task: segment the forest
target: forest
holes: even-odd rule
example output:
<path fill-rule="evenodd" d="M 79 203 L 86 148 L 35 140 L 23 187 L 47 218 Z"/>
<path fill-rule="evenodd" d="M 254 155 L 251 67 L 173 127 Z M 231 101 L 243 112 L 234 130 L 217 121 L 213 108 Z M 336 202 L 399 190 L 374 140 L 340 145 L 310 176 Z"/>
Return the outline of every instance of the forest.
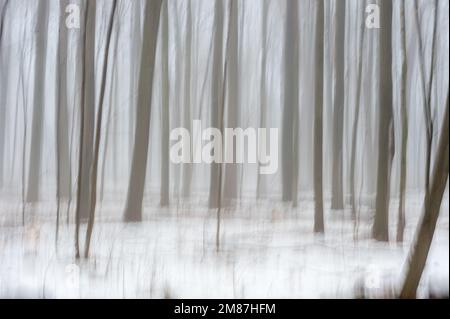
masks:
<path fill-rule="evenodd" d="M 0 0 L 0 298 L 130 298 L 449 298 L 449 0 Z"/>

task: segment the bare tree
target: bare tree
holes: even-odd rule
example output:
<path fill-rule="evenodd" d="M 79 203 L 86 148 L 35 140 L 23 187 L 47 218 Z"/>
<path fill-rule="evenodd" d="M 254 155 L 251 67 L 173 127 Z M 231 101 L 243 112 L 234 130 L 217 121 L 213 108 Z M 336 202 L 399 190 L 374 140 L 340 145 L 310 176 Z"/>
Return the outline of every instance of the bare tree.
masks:
<path fill-rule="evenodd" d="M 106 39 L 106 45 L 103 58 L 103 68 L 101 76 L 101 80 L 99 96 L 99 105 L 97 113 L 95 132 L 94 152 L 90 175 L 91 178 L 90 183 L 90 196 L 91 198 L 90 203 L 89 218 L 87 227 L 85 249 L 84 257 L 88 259 L 91 240 L 95 217 L 95 212 L 97 196 L 97 179 L 99 151 L 100 147 L 101 133 L 103 113 L 105 96 L 106 80 L 110 51 L 111 37 L 114 19 L 117 7 L 117 0 L 113 0 L 112 5 L 111 13 L 108 25 Z"/>
<path fill-rule="evenodd" d="M 214 9 L 214 18 L 213 55 L 212 68 L 211 101 L 211 127 L 218 128 L 222 126 L 223 120 L 222 100 L 223 72 L 223 23 L 224 17 L 223 8 L 223 4 L 221 0 L 215 0 Z M 220 203 L 222 183 L 221 178 L 221 170 L 222 168 L 220 163 L 213 162 L 211 164 L 210 183 L 209 204 L 209 208 L 214 209 L 219 208 Z"/>
<path fill-rule="evenodd" d="M 352 214 L 352 218 L 356 221 L 356 203 L 355 180 L 355 171 L 357 143 L 357 136 L 360 112 L 361 95 L 363 64 L 362 66 L 363 58 L 363 48 L 365 36 L 365 2 L 364 0 L 362 7 L 360 20 L 361 18 L 361 24 L 359 34 L 359 56 L 357 66 L 357 76 L 356 85 L 357 85 L 355 97 L 355 110 L 353 122 L 352 133 L 351 155 L 350 164 L 350 188 L 351 194 Z"/>
<path fill-rule="evenodd" d="M 134 137 L 134 145 L 127 199 L 124 216 L 125 222 L 142 221 L 142 206 L 144 191 L 145 177 L 147 169 L 147 162 L 149 142 L 149 133 L 151 110 L 153 79 L 157 41 L 160 16 L 161 0 L 154 0 L 146 3 L 144 18 L 144 29 L 138 89 L 138 99 Z"/>
<path fill-rule="evenodd" d="M 333 155 L 332 172 L 332 189 L 331 208 L 339 210 L 344 208 L 343 181 L 343 137 L 345 90 L 345 42 L 346 0 L 335 0 L 335 15 L 334 20 L 335 24 L 334 33 L 334 93 L 333 104 L 334 102 L 333 113 L 333 134 L 332 151 Z"/>
<path fill-rule="evenodd" d="M 402 2 L 400 9 L 401 53 L 402 57 L 401 76 L 401 87 L 400 91 L 401 105 L 401 130 L 402 128 L 401 138 L 400 173 L 399 207 L 397 226 L 397 233 L 396 238 L 397 242 L 402 242 L 403 238 L 405 223 L 405 193 L 407 170 L 407 153 L 408 131 L 407 89 L 407 83 L 408 69 L 407 64 L 406 41 L 405 11 L 405 2 Z"/>
<path fill-rule="evenodd" d="M 388 231 L 389 219 L 390 181 L 390 175 L 393 152 L 393 145 L 394 141 L 393 134 L 392 105 L 393 101 L 392 92 L 392 34 L 392 2 L 389 0 L 380 0 L 380 24 L 384 27 L 379 30 L 379 54 L 380 60 L 379 83 L 379 99 L 378 156 L 377 185 L 376 207 L 374 224 L 373 225 L 373 238 L 380 241 L 389 241 L 389 235 Z"/>
<path fill-rule="evenodd" d="M 47 46 L 47 37 L 49 4 L 48 0 L 43 0 L 38 2 L 37 8 L 36 23 L 35 55 L 34 74 L 33 109 L 33 116 L 31 134 L 31 144 L 29 166 L 29 170 L 27 194 L 26 198 L 27 202 L 34 202 L 38 201 L 39 193 L 40 171 L 41 165 L 42 147 L 43 122 L 45 109 L 44 105 L 46 68 Z"/>
<path fill-rule="evenodd" d="M 58 37 L 57 58 L 56 87 L 56 110 L 55 114 L 56 140 L 56 171 L 57 185 L 56 196 L 57 200 L 56 227 L 56 240 L 57 242 L 60 217 L 60 205 L 61 199 L 68 199 L 71 193 L 71 181 L 69 144 L 68 121 L 68 107 L 67 84 L 67 57 L 68 35 L 67 29 L 64 22 L 65 9 L 69 2 L 68 0 L 64 0 L 60 2 L 60 17 Z"/>
<path fill-rule="evenodd" d="M 187 13 L 186 24 L 186 29 L 185 50 L 186 58 L 185 56 L 184 79 L 184 102 L 183 119 L 184 127 L 190 131 L 191 131 L 192 112 L 191 97 L 191 91 L 192 87 L 191 82 L 191 74 L 192 52 L 192 42 L 193 38 L 192 33 L 192 1 L 188 0 L 187 2 L 186 15 Z M 186 162 L 183 166 L 182 188 L 181 192 L 183 197 L 185 198 L 189 197 L 190 193 L 192 176 L 192 164 Z"/>
<path fill-rule="evenodd" d="M 4 51 L 9 51 L 9 48 L 3 48 L 3 33 L 6 13 L 8 8 L 9 0 L 5 0 L 0 8 L 0 61 L 0 68 L 1 72 L 0 79 L 2 83 L 0 90 L 0 113 L 3 114 L 0 118 L 0 183 L 0 189 L 3 185 L 3 172 L 4 168 L 3 165 L 4 161 L 5 145 L 5 119 L 7 99 L 8 89 L 7 70 L 8 66 L 7 67 L 8 54 Z"/>
<path fill-rule="evenodd" d="M 314 227 L 314 232 L 319 233 L 324 233 L 323 196 L 323 75 L 324 53 L 324 5 L 322 0 L 316 0 L 315 23 L 316 24 L 314 41 L 315 51 L 315 92 L 314 125 L 314 190 L 315 204 Z"/>
<path fill-rule="evenodd" d="M 400 293 L 400 298 L 415 298 L 417 290 L 428 256 L 440 210 L 442 200 L 448 180 L 449 172 L 449 96 L 447 91 L 447 97 L 444 117 L 436 153 L 430 187 L 426 192 L 422 216 L 412 245 L 410 251 L 407 263 L 406 275 Z"/>
<path fill-rule="evenodd" d="M 162 70 L 162 92 L 161 115 L 161 176 L 160 199 L 160 204 L 163 208 L 169 205 L 169 180 L 170 176 L 169 171 L 169 142 L 170 129 L 169 110 L 170 106 L 169 102 L 170 94 L 169 71 L 169 52 L 168 48 L 169 42 L 169 25 L 168 2 L 169 1 L 165 0 L 162 5 L 161 38 L 162 44 L 161 48 Z"/>
<path fill-rule="evenodd" d="M 238 48 L 239 38 L 238 25 L 239 23 L 238 18 L 239 12 L 238 8 L 239 2 L 235 0 L 229 0 L 232 2 L 230 6 L 229 21 L 228 39 L 229 43 L 228 47 L 226 48 L 227 70 L 227 120 L 226 118 L 227 127 L 232 128 L 238 127 L 240 118 L 239 109 L 239 53 Z M 237 199 L 237 196 L 239 187 L 238 178 L 241 165 L 234 163 L 224 165 L 224 194 L 223 194 L 225 205 L 230 205 L 232 201 Z M 234 142 L 233 145 L 232 150 L 225 150 L 228 152 L 232 151 L 236 159 L 236 146 Z"/>
<path fill-rule="evenodd" d="M 283 201 L 293 201 L 295 205 L 297 199 L 298 177 L 298 138 L 299 122 L 298 118 L 299 100 L 299 58 L 298 13 L 298 0 L 287 0 L 284 46 L 284 98 L 283 119 L 282 142 L 282 176 L 283 180 L 282 185 L 282 193 Z"/>

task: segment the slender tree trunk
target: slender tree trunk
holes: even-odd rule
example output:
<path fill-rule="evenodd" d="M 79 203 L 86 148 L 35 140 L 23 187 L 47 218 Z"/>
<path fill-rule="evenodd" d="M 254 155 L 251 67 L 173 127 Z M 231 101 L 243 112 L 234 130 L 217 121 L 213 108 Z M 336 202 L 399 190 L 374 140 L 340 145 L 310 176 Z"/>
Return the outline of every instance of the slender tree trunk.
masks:
<path fill-rule="evenodd" d="M 161 176 L 160 199 L 160 204 L 163 208 L 169 205 L 169 180 L 170 176 L 169 171 L 170 164 L 169 159 L 169 143 L 170 127 L 169 112 L 170 104 L 169 97 L 170 99 L 169 66 L 169 28 L 168 0 L 164 0 L 162 7 L 162 16 L 161 29 L 162 45 L 161 49 L 162 67 L 162 93 L 161 116 Z"/>
<path fill-rule="evenodd" d="M 223 25 L 224 16 L 223 9 L 223 2 L 220 0 L 215 0 L 214 17 L 214 35 L 213 42 L 214 40 L 213 50 L 211 96 L 211 127 L 218 128 L 220 127 L 223 121 L 222 117 L 221 106 L 223 75 Z M 221 164 L 214 162 L 211 165 L 209 203 L 209 208 L 214 209 L 219 208 L 221 194 Z"/>
<path fill-rule="evenodd" d="M 5 0 L 0 8 L 0 63 L 0 80 L 2 81 L 2 85 L 0 87 L 0 114 L 3 114 L 0 117 L 0 189 L 3 185 L 4 179 L 4 166 L 3 168 L 5 149 L 5 132 L 6 116 L 5 116 L 7 107 L 8 83 L 9 82 L 7 78 L 8 73 L 8 65 L 6 61 L 10 60 L 9 59 L 8 54 L 4 52 L 10 50 L 2 48 L 3 44 L 3 33 L 5 21 L 5 18 L 9 2 L 9 0 Z"/>
<path fill-rule="evenodd" d="M 363 54 L 365 34 L 365 0 L 362 5 L 361 22 L 359 41 L 359 54 L 357 70 L 357 79 L 356 86 L 357 84 L 355 99 L 355 112 L 353 121 L 352 134 L 351 154 L 350 165 L 350 189 L 351 193 L 352 213 L 352 217 L 355 222 L 356 218 L 356 203 L 355 180 L 356 170 L 355 166 L 356 162 L 357 138 L 360 111 L 362 79 L 363 64 L 362 66 L 363 58 Z"/>
<path fill-rule="evenodd" d="M 334 83 L 333 134 L 333 139 L 332 150 L 333 154 L 332 173 L 332 189 L 331 208 L 339 210 L 344 208 L 343 181 L 343 135 L 345 91 L 345 40 L 346 4 L 346 0 L 335 0 L 335 19 L 334 42 L 334 59 L 335 79 Z"/>
<path fill-rule="evenodd" d="M 323 80 L 324 40 L 324 5 L 322 0 L 316 0 L 316 6 L 315 21 L 316 25 L 315 38 L 315 56 L 316 60 L 315 71 L 315 98 L 314 121 L 314 189 L 315 204 L 314 227 L 314 232 L 319 233 L 324 233 L 323 196 Z"/>
<path fill-rule="evenodd" d="M 238 49 L 239 37 L 238 26 L 239 22 L 238 17 L 239 12 L 238 11 L 239 1 L 235 0 L 230 0 L 231 2 L 229 17 L 230 22 L 229 23 L 228 37 L 229 45 L 226 50 L 227 68 L 227 117 L 226 122 L 228 128 L 238 128 L 240 117 L 239 98 L 239 54 Z M 223 194 L 225 205 L 229 206 L 237 199 L 239 184 L 239 172 L 242 165 L 234 163 L 225 164 L 224 170 L 224 194 Z M 225 152 L 229 152 L 232 151 L 234 155 L 233 158 L 236 159 L 236 144 L 233 143 L 232 149 L 228 151 L 225 147 Z"/>
<path fill-rule="evenodd" d="M 94 224 L 97 195 L 97 177 L 99 152 L 100 146 L 102 122 L 103 113 L 105 96 L 106 78 L 110 53 L 110 48 L 112 29 L 117 6 L 117 0 L 113 0 L 110 18 L 107 31 L 106 40 L 106 44 L 103 61 L 103 66 L 99 97 L 99 106 L 97 114 L 95 133 L 94 151 L 90 176 L 91 177 L 90 184 L 91 199 L 90 202 L 89 218 L 87 227 L 85 249 L 84 257 L 88 259 L 89 254 L 91 238 Z"/>
<path fill-rule="evenodd" d="M 283 120 L 282 143 L 282 172 L 283 184 L 282 196 L 283 201 L 292 201 L 296 202 L 297 196 L 298 174 L 298 136 L 299 82 L 299 41 L 298 18 L 298 0 L 288 0 L 287 5 L 284 46 L 284 53 L 285 57 L 284 66 L 284 99 Z"/>
<path fill-rule="evenodd" d="M 187 3 L 186 33 L 185 48 L 185 55 L 186 53 L 185 62 L 184 85 L 184 105 L 183 116 L 184 128 L 188 129 L 191 133 L 192 114 L 191 116 L 191 87 L 192 89 L 191 80 L 191 73 L 192 51 L 192 10 L 191 6 L 192 6 L 191 0 L 188 0 Z M 192 170 L 192 164 L 186 162 L 183 166 L 182 189 L 182 195 L 184 198 L 188 198 L 191 192 Z"/>
<path fill-rule="evenodd" d="M 34 76 L 33 109 L 33 113 L 30 155 L 28 177 L 27 197 L 26 198 L 27 202 L 37 202 L 39 195 L 40 172 L 42 153 L 42 145 L 43 123 L 45 108 L 44 104 L 45 90 L 46 66 L 47 44 L 47 37 L 49 2 L 48 0 L 42 0 L 38 2 L 36 21 L 35 64 Z"/>
<path fill-rule="evenodd" d="M 81 177 L 79 181 L 81 189 L 80 192 L 81 200 L 79 204 L 79 213 L 81 220 L 85 221 L 89 217 L 90 203 L 90 176 L 93 154 L 93 148 L 94 138 L 96 101 L 95 98 L 95 62 L 96 58 L 95 45 L 95 28 L 97 0 L 88 0 L 88 7 L 86 27 L 84 61 L 85 66 L 84 70 L 83 101 L 84 105 L 83 116 L 83 138 L 81 147 L 83 155 L 81 159 Z"/>
<path fill-rule="evenodd" d="M 376 206 L 375 217 L 373 228 L 373 238 L 380 241 L 389 241 L 389 236 L 388 230 L 389 220 L 390 179 L 391 159 L 391 149 L 393 125 L 392 116 L 392 105 L 393 101 L 392 92 L 392 46 L 391 42 L 392 36 L 392 2 L 389 0 L 380 0 L 380 24 L 384 27 L 379 30 L 379 51 L 380 61 L 379 84 L 379 102 L 378 155 L 377 186 Z"/>
<path fill-rule="evenodd" d="M 423 209 L 423 215 L 413 242 L 408 259 L 406 274 L 400 294 L 400 298 L 415 298 L 417 290 L 428 256 L 440 210 L 440 207 L 447 183 L 449 174 L 449 97 L 447 92 L 446 106 L 444 116 L 444 120 L 441 131 L 435 159 L 434 167 L 429 190 L 427 190 Z"/>
<path fill-rule="evenodd" d="M 161 0 L 155 0 L 146 2 L 144 21 L 144 28 L 143 45 L 141 57 L 141 63 L 138 87 L 138 100 L 136 116 L 134 145 L 132 163 L 126 204 L 124 216 L 125 221 L 130 222 L 142 221 L 142 206 L 144 191 L 145 178 L 147 170 L 147 162 L 149 142 L 149 134 L 151 110 L 153 79 L 159 22 L 160 18 Z"/>
<path fill-rule="evenodd" d="M 56 92 L 56 110 L 55 114 L 56 142 L 56 175 L 57 179 L 56 192 L 57 207 L 56 218 L 56 242 L 58 238 L 58 234 L 60 215 L 60 205 L 61 199 L 68 199 L 70 195 L 71 191 L 70 165 L 68 123 L 68 108 L 67 85 L 67 38 L 68 40 L 67 28 L 65 24 L 65 9 L 70 1 L 64 0 L 60 2 L 60 11 L 59 32 L 57 52 Z"/>
<path fill-rule="evenodd" d="M 89 122 L 91 119 L 88 113 L 95 113 L 94 88 L 94 81 L 95 35 L 96 0 L 90 0 L 85 3 L 85 23 L 82 50 L 82 74 L 81 93 L 79 143 L 78 171 L 77 188 L 77 198 L 75 216 L 76 221 L 75 238 L 75 258 L 80 258 L 79 234 L 81 219 L 88 215 L 86 208 L 86 202 L 90 196 L 89 187 L 89 180 L 85 181 L 89 176 L 90 167 L 87 165 L 91 162 L 92 148 L 86 144 L 91 145 L 92 133 L 93 125 Z"/>
<path fill-rule="evenodd" d="M 261 60 L 260 91 L 260 114 L 259 123 L 261 128 L 266 127 L 267 115 L 267 99 L 266 84 L 267 62 L 267 29 L 268 7 L 268 0 L 263 0 L 262 9 L 262 14 L 261 27 L 262 31 L 261 40 Z M 258 160 L 257 183 L 257 188 L 256 195 L 259 200 L 264 192 L 265 180 L 259 171 L 260 167 L 260 164 Z M 262 144 L 258 147 L 261 148 Z"/>
<path fill-rule="evenodd" d="M 397 242 L 403 242 L 403 237 L 405 225 L 405 193 L 407 169 L 407 153 L 408 131 L 408 121 L 407 98 L 407 79 L 408 73 L 407 64 L 406 41 L 405 9 L 405 2 L 401 2 L 400 11 L 401 45 L 402 64 L 401 69 L 401 87 L 400 91 L 401 105 L 401 120 L 402 124 L 400 166 L 400 179 L 399 202 L 399 206 L 397 226 L 397 234 L 396 238 Z"/>

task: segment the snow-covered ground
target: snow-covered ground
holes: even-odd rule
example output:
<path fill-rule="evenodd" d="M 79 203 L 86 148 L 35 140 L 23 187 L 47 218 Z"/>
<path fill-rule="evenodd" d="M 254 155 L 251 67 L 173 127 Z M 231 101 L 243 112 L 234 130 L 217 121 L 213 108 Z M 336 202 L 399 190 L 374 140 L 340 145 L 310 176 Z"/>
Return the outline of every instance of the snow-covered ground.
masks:
<path fill-rule="evenodd" d="M 124 224 L 115 218 L 106 218 L 110 211 L 120 214 L 121 207 L 112 203 L 102 207 L 95 225 L 91 258 L 77 263 L 74 258 L 74 227 L 62 223 L 57 248 L 55 250 L 55 224 L 53 218 L 35 218 L 24 227 L 3 219 L 0 224 L 0 297 L 63 298 L 328 298 L 388 297 L 401 281 L 405 261 L 420 210 L 420 204 L 410 200 L 407 209 L 407 226 L 404 245 L 379 243 L 370 239 L 371 218 L 369 212 L 361 211 L 357 240 L 349 212 L 326 211 L 326 232 L 324 236 L 313 235 L 313 202 L 303 201 L 295 212 L 276 205 L 262 204 L 234 212 L 223 212 L 220 233 L 220 251 L 216 252 L 216 232 L 217 222 L 216 213 L 179 207 L 168 210 L 146 208 L 146 220 L 138 224 Z M 419 297 L 449 296 L 449 228 L 448 195 L 446 195 L 430 253 L 419 291 Z M 391 239 L 395 237 L 397 203 L 393 200 L 391 210 Z M 83 226 L 80 237 L 83 248 L 85 230 Z M 2 211 L 9 206 L 3 202 Z"/>

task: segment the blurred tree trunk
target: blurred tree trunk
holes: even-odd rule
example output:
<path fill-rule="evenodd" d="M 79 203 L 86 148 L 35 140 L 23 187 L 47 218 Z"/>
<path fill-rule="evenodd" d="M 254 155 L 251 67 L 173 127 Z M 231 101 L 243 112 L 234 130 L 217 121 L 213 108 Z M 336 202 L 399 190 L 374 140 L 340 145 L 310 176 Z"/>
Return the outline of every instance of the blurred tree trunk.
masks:
<path fill-rule="evenodd" d="M 447 98 L 443 122 L 438 144 L 430 186 L 426 193 L 422 218 L 420 222 L 409 254 L 406 274 L 400 294 L 400 298 L 415 298 L 417 290 L 426 262 L 433 237 L 440 210 L 440 207 L 447 183 L 449 174 L 449 96 L 447 91 Z"/>
<path fill-rule="evenodd" d="M 191 83 L 191 73 L 192 51 L 192 39 L 193 41 L 192 32 L 192 4 L 191 0 L 188 0 L 186 9 L 187 13 L 186 24 L 185 53 L 186 55 L 185 60 L 184 83 L 184 99 L 183 122 L 184 123 L 183 127 L 187 129 L 190 133 L 192 130 L 192 119 L 191 90 L 193 86 Z M 190 196 L 191 192 L 192 170 L 192 164 L 188 163 L 183 163 L 182 191 L 181 189 L 182 197 L 187 198 Z"/>
<path fill-rule="evenodd" d="M 106 78 L 110 53 L 110 48 L 112 29 L 117 7 L 117 0 L 113 0 L 110 18 L 109 20 L 106 38 L 106 45 L 103 58 L 103 66 L 101 78 L 99 97 L 99 105 L 97 115 L 95 130 L 95 134 L 94 151 L 90 175 L 90 193 L 91 201 L 90 199 L 89 217 L 86 235 L 85 252 L 84 254 L 85 258 L 89 258 L 90 243 L 94 224 L 97 195 L 97 179 L 99 151 L 100 147 L 101 133 L 105 94 L 106 82 Z M 113 92 L 109 93 L 113 95 Z"/>
<path fill-rule="evenodd" d="M 378 155 L 377 186 L 376 205 L 375 218 L 373 226 L 373 238 L 380 241 L 389 241 L 389 236 L 388 230 L 389 220 L 390 179 L 391 162 L 393 154 L 392 149 L 393 139 L 392 134 L 393 130 L 392 109 L 393 98 L 392 93 L 392 45 L 391 41 L 392 37 L 392 2 L 389 0 L 380 0 L 380 24 L 384 27 L 379 29 L 379 51 L 380 61 L 379 84 L 379 100 Z"/>
<path fill-rule="evenodd" d="M 399 206 L 397 226 L 397 233 L 396 238 L 397 242 L 403 242 L 403 237 L 405 225 L 405 194 L 407 170 L 407 153 L 408 131 L 408 121 L 407 98 L 407 80 L 408 72 L 407 63 L 406 40 L 405 6 L 405 2 L 402 2 L 400 9 L 400 18 L 401 40 L 400 38 L 402 60 L 401 71 L 401 87 L 400 91 L 401 107 L 400 105 L 402 131 L 401 136 L 400 174 Z"/>
<path fill-rule="evenodd" d="M 31 134 L 31 144 L 29 164 L 27 194 L 26 198 L 27 202 L 37 202 L 39 198 L 40 173 L 41 165 L 43 142 L 42 138 L 43 132 L 43 123 L 45 111 L 44 99 L 45 95 L 46 69 L 47 43 L 47 37 L 49 4 L 49 0 L 40 0 L 37 5 L 36 26 L 34 75 L 33 106 L 33 114 Z"/>
<path fill-rule="evenodd" d="M 335 9 L 334 48 L 334 77 L 333 120 L 333 128 L 332 155 L 333 159 L 332 168 L 332 189 L 331 208 L 339 210 L 344 208 L 343 181 L 343 135 L 345 91 L 345 44 L 346 0 L 335 0 Z"/>
<path fill-rule="evenodd" d="M 227 128 L 236 128 L 239 126 L 240 116 L 239 99 L 240 95 L 239 88 L 239 54 L 238 49 L 239 37 L 238 26 L 239 22 L 238 17 L 239 13 L 238 9 L 239 1 L 234 0 L 230 0 L 231 2 L 229 17 L 230 22 L 229 23 L 228 38 L 229 44 L 226 49 L 227 69 Z M 237 198 L 239 183 L 238 178 L 241 165 L 236 163 L 225 164 L 224 173 L 224 194 L 223 194 L 225 205 L 230 206 Z M 231 150 L 229 150 L 225 147 L 225 152 L 233 152 L 233 158 L 236 159 L 236 145 L 234 142 Z"/>
<path fill-rule="evenodd" d="M 288 0 L 286 10 L 286 19 L 284 41 L 284 98 L 282 140 L 282 197 L 283 201 L 293 201 L 295 205 L 297 199 L 298 175 L 298 128 L 299 90 L 299 45 L 298 12 L 298 0 Z"/>
<path fill-rule="evenodd" d="M 223 2 L 220 0 L 215 0 L 214 9 L 214 34 L 213 39 L 214 43 L 213 48 L 212 74 L 211 95 L 211 127 L 216 128 L 220 128 L 223 121 L 223 112 L 221 111 L 222 89 L 224 79 L 223 78 L 223 22 L 224 18 L 223 7 Z M 209 203 L 209 208 L 214 209 L 219 209 L 221 193 L 221 174 L 222 164 L 214 162 L 211 165 Z"/>
<path fill-rule="evenodd" d="M 61 199 L 68 199 L 71 193 L 71 183 L 70 160 L 69 144 L 68 121 L 68 107 L 67 84 L 67 57 L 68 35 L 67 28 L 65 24 L 65 10 L 70 1 L 62 0 L 60 3 L 60 15 L 57 54 L 56 87 L 56 114 L 55 118 L 56 146 L 56 169 L 57 183 L 56 187 L 57 209 L 57 218 L 56 239 L 57 241 L 60 216 L 60 203 Z"/>
<path fill-rule="evenodd" d="M 350 164 L 350 186 L 351 196 L 352 216 L 353 220 L 356 220 L 356 193 L 355 191 L 356 159 L 358 128 L 360 112 L 362 79 L 363 65 L 362 66 L 364 49 L 365 31 L 365 11 L 366 3 L 364 0 L 363 2 L 361 13 L 361 22 L 359 34 L 359 47 L 358 45 L 359 54 L 357 66 L 357 73 L 355 101 L 355 110 L 353 122 L 352 133 L 351 155 Z"/>
<path fill-rule="evenodd" d="M 129 129 L 129 136 L 130 160 L 132 156 L 134 138 L 132 133 L 134 128 L 135 122 L 135 113 L 137 105 L 137 90 L 136 83 L 138 83 L 139 77 L 139 63 L 141 55 L 141 44 L 142 40 L 141 21 L 141 2 L 137 0 L 132 3 L 134 9 L 132 14 L 130 14 L 131 20 L 132 25 L 130 38 L 132 39 L 130 42 L 130 96 Z"/>
<path fill-rule="evenodd" d="M 169 180 L 170 176 L 169 171 L 170 164 L 169 157 L 169 146 L 170 124 L 169 117 L 170 99 L 169 66 L 169 28 L 168 0 L 164 0 L 162 7 L 162 16 L 161 29 L 162 45 L 161 49 L 162 69 L 162 93 L 161 116 L 161 176 L 160 199 L 160 204 L 163 208 L 169 205 Z"/>
<path fill-rule="evenodd" d="M 147 162 L 149 143 L 149 134 L 152 98 L 153 79 L 159 22 L 160 18 L 161 0 L 154 0 L 146 3 L 144 17 L 143 45 L 142 49 L 139 80 L 138 87 L 138 99 L 136 116 L 134 144 L 133 153 L 127 199 L 124 216 L 125 222 L 142 221 L 142 206 L 147 168 Z"/>
<path fill-rule="evenodd" d="M 6 116 L 7 105 L 7 101 L 9 82 L 7 78 L 9 69 L 7 61 L 9 60 L 9 48 L 3 48 L 3 33 L 5 21 L 6 14 L 9 2 L 9 0 L 5 0 L 0 7 L 0 74 L 0 79 L 2 83 L 0 87 L 0 114 L 3 114 L 0 117 L 0 189 L 3 185 L 4 179 L 4 169 L 3 162 L 4 164 L 5 146 Z"/>
<path fill-rule="evenodd" d="M 268 0 L 263 0 L 262 6 L 261 33 L 261 61 L 260 65 L 261 69 L 260 82 L 260 111 L 259 126 L 262 128 L 266 127 L 267 123 L 267 91 L 266 84 L 267 62 L 267 29 L 268 7 L 269 5 Z M 265 192 L 265 180 L 263 176 L 259 173 L 260 165 L 258 160 L 257 183 L 257 190 L 256 192 L 258 200 Z M 261 148 L 261 145 L 258 147 Z M 267 142 L 266 145 L 267 148 Z"/>
<path fill-rule="evenodd" d="M 323 75 L 324 53 L 324 5 L 322 0 L 317 0 L 316 3 L 315 22 L 316 26 L 315 30 L 315 57 L 316 61 L 315 70 L 315 92 L 314 125 L 314 161 L 313 165 L 314 175 L 314 190 L 315 204 L 314 227 L 314 232 L 319 233 L 324 233 L 323 196 Z"/>
<path fill-rule="evenodd" d="M 88 214 L 87 209 L 88 201 L 90 196 L 89 187 L 89 180 L 90 166 L 92 158 L 92 153 L 93 117 L 95 113 L 95 102 L 94 98 L 95 82 L 94 66 L 95 62 L 95 34 L 96 0 L 90 0 L 85 2 L 85 23 L 82 53 L 82 74 L 81 93 L 79 142 L 77 190 L 77 198 L 75 216 L 76 221 L 75 240 L 75 254 L 77 259 L 80 258 L 79 235 L 80 225 L 82 218 L 86 218 Z"/>

